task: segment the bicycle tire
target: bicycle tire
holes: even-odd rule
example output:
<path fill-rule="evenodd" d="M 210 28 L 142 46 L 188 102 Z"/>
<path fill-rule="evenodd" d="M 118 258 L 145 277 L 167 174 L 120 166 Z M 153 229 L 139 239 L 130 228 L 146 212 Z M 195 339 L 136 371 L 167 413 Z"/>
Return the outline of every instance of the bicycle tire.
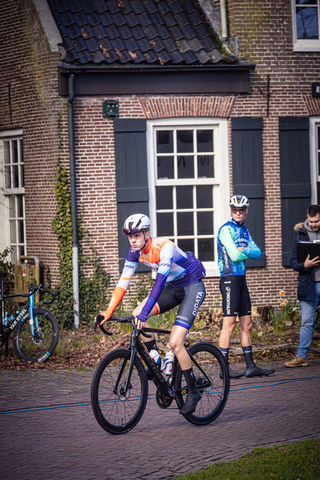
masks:
<path fill-rule="evenodd" d="M 202 368 L 211 381 L 211 386 L 205 388 L 201 388 L 201 379 L 205 378 L 194 362 L 192 365 L 198 389 L 202 393 L 202 397 L 198 404 L 194 413 L 183 415 L 188 421 L 196 425 L 205 425 L 214 421 L 222 412 L 226 404 L 228 398 L 230 386 L 230 379 L 227 365 L 222 354 L 216 346 L 203 342 L 191 346 L 188 350 Z M 178 366 L 175 381 L 175 389 L 180 390 L 184 384 L 183 375 L 180 366 Z"/>
<path fill-rule="evenodd" d="M 130 383 L 130 388 L 125 396 L 122 389 L 126 381 L 128 370 L 131 352 L 125 349 L 118 349 L 111 352 L 104 357 L 99 364 L 94 374 L 91 387 L 91 404 L 96 420 L 103 429 L 112 434 L 122 434 L 128 432 L 137 425 L 143 414 L 147 403 L 148 395 L 148 382 L 144 367 L 140 359 L 136 355 L 134 362 Z M 119 375 L 120 369 L 124 361 L 126 362 L 118 386 L 116 384 Z"/>
<path fill-rule="evenodd" d="M 37 316 L 39 327 L 38 338 L 32 338 L 29 323 L 29 310 L 25 315 L 23 319 L 18 323 L 14 331 L 13 344 L 14 349 L 17 356 L 22 362 L 28 361 L 41 363 L 47 360 L 54 351 L 57 345 L 59 337 L 59 325 L 54 315 L 48 310 L 41 308 L 36 308 L 34 311 L 34 316 Z"/>

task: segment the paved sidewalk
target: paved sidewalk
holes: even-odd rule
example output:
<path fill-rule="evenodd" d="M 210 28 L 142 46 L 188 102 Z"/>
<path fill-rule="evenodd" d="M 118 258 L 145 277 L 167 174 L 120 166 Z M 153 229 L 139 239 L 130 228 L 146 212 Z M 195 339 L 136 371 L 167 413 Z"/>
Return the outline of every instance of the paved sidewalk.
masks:
<path fill-rule="evenodd" d="M 100 428 L 93 415 L 90 403 L 90 386 L 93 372 L 7 371 L 0 371 L 1 478 L 5 480 L 42 480 L 46 478 L 58 480 L 166 480 L 202 469 L 215 462 L 233 460 L 257 447 L 288 443 L 320 437 L 320 359 L 310 361 L 310 367 L 290 369 L 283 366 L 283 361 L 267 365 L 276 368 L 276 373 L 267 378 L 240 379 L 231 381 L 231 390 L 226 407 L 218 419 L 210 425 L 203 427 L 194 426 L 179 415 L 176 408 L 161 410 L 154 399 L 149 400 L 144 416 L 138 425 L 128 434 L 112 436 Z"/>

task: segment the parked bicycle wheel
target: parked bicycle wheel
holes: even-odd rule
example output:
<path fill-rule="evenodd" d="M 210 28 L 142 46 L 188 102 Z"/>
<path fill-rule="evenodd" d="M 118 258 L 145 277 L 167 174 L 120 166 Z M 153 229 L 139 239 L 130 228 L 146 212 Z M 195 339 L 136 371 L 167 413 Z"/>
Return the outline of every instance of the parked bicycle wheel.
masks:
<path fill-rule="evenodd" d="M 17 357 L 22 361 L 43 362 L 48 359 L 55 349 L 57 345 L 59 337 L 59 328 L 57 320 L 52 313 L 42 308 L 36 308 L 34 311 L 34 316 L 37 317 L 38 325 L 38 331 L 36 328 L 36 322 L 34 325 L 34 334 L 32 337 L 29 321 L 29 312 L 24 316 L 23 320 L 18 323 L 14 331 L 13 346 Z"/>
<path fill-rule="evenodd" d="M 97 421 L 101 427 L 110 433 L 115 434 L 125 433 L 131 430 L 140 420 L 144 412 L 147 403 L 148 393 L 148 382 L 144 367 L 140 359 L 135 357 L 129 385 L 129 389 L 125 392 L 130 361 L 131 352 L 124 349 L 118 349 L 104 356 L 96 370 L 92 381 L 91 394 L 91 402 L 93 411 Z"/>
<path fill-rule="evenodd" d="M 228 398 L 230 386 L 230 380 L 227 366 L 222 354 L 215 346 L 208 343 L 199 343 L 190 347 L 188 350 L 203 371 L 198 368 L 195 363 L 192 364 L 193 370 L 196 380 L 197 387 L 201 393 L 202 397 L 198 404 L 194 413 L 185 415 L 185 418 L 190 422 L 197 425 L 202 425 L 211 423 L 220 415 L 224 408 Z M 175 385 L 176 391 L 184 387 L 185 381 L 179 365 L 178 367 Z"/>

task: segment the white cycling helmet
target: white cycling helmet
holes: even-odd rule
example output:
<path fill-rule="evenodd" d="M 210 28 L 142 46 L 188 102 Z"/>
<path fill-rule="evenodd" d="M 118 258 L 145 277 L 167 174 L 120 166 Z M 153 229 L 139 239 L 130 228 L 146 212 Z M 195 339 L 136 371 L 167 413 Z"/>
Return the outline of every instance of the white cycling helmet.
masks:
<path fill-rule="evenodd" d="M 150 230 L 151 222 L 150 224 L 150 220 L 147 215 L 141 214 L 133 214 L 126 219 L 124 223 L 123 229 L 122 229 L 124 234 L 129 235 L 133 235 L 139 232 L 145 231 L 146 230 Z"/>
<path fill-rule="evenodd" d="M 247 197 L 243 195 L 234 195 L 230 200 L 230 204 L 229 202 L 230 207 L 244 208 L 248 208 L 249 206 L 249 202 Z"/>

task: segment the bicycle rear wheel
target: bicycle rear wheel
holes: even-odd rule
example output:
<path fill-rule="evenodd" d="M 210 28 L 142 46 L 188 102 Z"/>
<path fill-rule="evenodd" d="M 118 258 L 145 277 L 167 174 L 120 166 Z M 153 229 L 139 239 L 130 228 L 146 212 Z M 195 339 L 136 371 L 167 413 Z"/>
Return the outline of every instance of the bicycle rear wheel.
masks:
<path fill-rule="evenodd" d="M 43 362 L 48 359 L 55 349 L 57 345 L 59 337 L 59 328 L 57 320 L 52 313 L 45 309 L 37 308 L 34 311 L 34 316 L 37 317 L 39 328 L 37 332 L 34 324 L 34 336 L 32 336 L 29 321 L 29 312 L 24 316 L 23 320 L 18 323 L 14 331 L 13 344 L 14 349 L 17 356 L 21 361 Z"/>
<path fill-rule="evenodd" d="M 197 425 L 203 425 L 208 424 L 215 420 L 222 412 L 226 404 L 228 398 L 230 386 L 230 379 L 227 366 L 223 356 L 216 346 L 205 342 L 192 345 L 188 350 L 194 359 L 202 370 L 202 372 L 193 361 L 192 366 L 196 380 L 197 388 L 203 396 L 197 405 L 195 412 L 183 416 L 190 422 Z M 178 390 L 184 387 L 185 381 L 180 366 L 177 370 L 175 385 L 175 389 Z"/>
<path fill-rule="evenodd" d="M 144 367 L 140 359 L 136 356 L 134 360 L 133 368 L 130 379 L 129 388 L 125 393 L 125 387 L 127 383 L 131 352 L 125 349 L 117 349 L 104 357 L 99 364 L 94 374 L 91 389 L 91 402 L 94 415 L 99 424 L 103 429 L 112 434 L 121 434 L 130 431 L 140 420 L 144 412 L 147 403 L 148 393 L 148 382 Z"/>

